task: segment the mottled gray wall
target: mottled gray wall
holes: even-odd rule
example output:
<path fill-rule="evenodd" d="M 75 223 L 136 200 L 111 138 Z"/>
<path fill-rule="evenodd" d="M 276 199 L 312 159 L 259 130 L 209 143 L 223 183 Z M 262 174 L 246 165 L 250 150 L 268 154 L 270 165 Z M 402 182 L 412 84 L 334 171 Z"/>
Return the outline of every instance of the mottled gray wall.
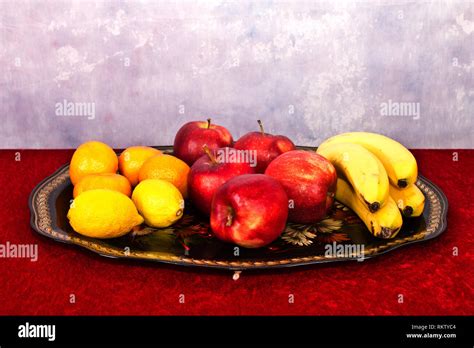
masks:
<path fill-rule="evenodd" d="M 203 1 L 173 1 L 163 2 L 141 1 L 87 2 L 59 1 L 0 1 L 0 62 L 1 148 L 54 148 L 73 147 L 88 139 L 100 139 L 118 148 L 134 144 L 171 144 L 178 127 L 186 121 L 211 116 L 216 122 L 228 126 L 235 138 L 257 127 L 255 119 L 262 118 L 270 131 L 286 134 L 302 145 L 314 145 L 334 133 L 355 130 L 375 131 L 390 135 L 412 148 L 473 148 L 474 89 L 473 85 L 474 7 L 472 2 L 407 1 L 353 2 Z M 65 100 L 76 103 L 93 103 L 96 118 L 57 115 L 56 103 Z M 390 100 L 393 107 L 405 102 L 415 103 L 407 116 L 386 116 L 383 107 Z"/>

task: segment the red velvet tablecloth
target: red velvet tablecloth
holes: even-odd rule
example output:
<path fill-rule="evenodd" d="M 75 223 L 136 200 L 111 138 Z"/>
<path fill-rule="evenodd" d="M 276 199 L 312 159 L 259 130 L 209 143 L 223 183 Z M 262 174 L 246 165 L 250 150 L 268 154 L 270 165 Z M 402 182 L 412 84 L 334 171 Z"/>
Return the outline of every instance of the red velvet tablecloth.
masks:
<path fill-rule="evenodd" d="M 1 150 L 0 193 L 0 243 L 38 244 L 39 256 L 36 262 L 25 259 L 0 258 L 0 315 L 60 315 L 64 314 L 101 315 L 125 314 L 130 315 L 395 315 L 474 315 L 474 217 L 473 194 L 474 150 L 457 150 L 457 162 L 452 150 L 414 150 L 421 173 L 440 187 L 446 193 L 449 203 L 448 230 L 437 239 L 409 246 L 363 262 L 349 262 L 280 270 L 243 272 L 239 280 L 233 281 L 231 272 L 163 265 L 154 263 L 108 259 L 79 248 L 55 242 L 39 235 L 30 228 L 29 220 L 28 197 L 34 186 L 71 158 L 72 150 Z M 294 295 L 294 304 L 288 301 L 290 293 Z M 184 294 L 184 303 L 179 302 L 180 294 Z M 458 256 L 453 255 L 454 247 L 458 248 Z M 403 303 L 399 303 L 399 294 L 403 295 Z M 72 294 L 76 303 L 71 303 Z"/>

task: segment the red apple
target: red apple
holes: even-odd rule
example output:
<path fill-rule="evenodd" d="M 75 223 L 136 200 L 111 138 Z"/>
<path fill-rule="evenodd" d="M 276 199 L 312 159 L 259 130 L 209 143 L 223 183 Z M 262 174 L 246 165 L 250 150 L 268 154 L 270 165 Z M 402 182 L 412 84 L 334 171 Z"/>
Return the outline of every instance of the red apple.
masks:
<path fill-rule="evenodd" d="M 236 158 L 236 154 L 237 150 L 229 147 L 218 149 L 216 153 L 212 153 L 208 146 L 203 146 L 206 154 L 199 158 L 192 166 L 188 179 L 188 190 L 189 196 L 194 206 L 203 213 L 209 215 L 211 211 L 212 198 L 219 187 L 232 178 L 241 175 L 255 173 L 255 168 L 247 162 L 225 160 L 227 159 Z"/>
<path fill-rule="evenodd" d="M 208 119 L 207 122 L 195 121 L 187 123 L 180 128 L 175 137 L 174 144 L 174 155 L 184 161 L 190 166 L 205 153 L 203 149 L 203 145 L 207 145 L 212 151 L 223 147 L 232 146 L 233 142 L 232 136 L 228 130 L 222 126 L 211 124 L 211 119 Z"/>
<path fill-rule="evenodd" d="M 276 158 L 283 153 L 293 150 L 295 150 L 295 145 L 290 139 L 285 136 L 279 135 L 273 135 L 265 133 L 262 122 L 258 120 L 260 128 L 260 132 L 250 132 L 243 136 L 236 142 L 234 148 L 242 150 L 249 150 L 256 151 L 257 163 L 257 173 L 264 173 L 268 165 Z"/>
<path fill-rule="evenodd" d="M 283 154 L 270 163 L 266 170 L 265 174 L 277 179 L 284 187 L 290 201 L 289 208 L 289 221 L 300 223 L 314 223 L 320 220 L 326 216 L 328 211 L 333 204 L 337 177 L 336 171 L 332 164 L 323 157 L 311 151 L 294 150 Z"/>
<path fill-rule="evenodd" d="M 219 188 L 213 198 L 210 218 L 212 231 L 221 240 L 234 243 L 240 246 L 248 248 L 256 248 L 264 246 L 275 240 L 285 229 L 288 212 L 288 199 L 284 189 L 278 181 L 262 174 L 246 174 L 231 179 Z"/>

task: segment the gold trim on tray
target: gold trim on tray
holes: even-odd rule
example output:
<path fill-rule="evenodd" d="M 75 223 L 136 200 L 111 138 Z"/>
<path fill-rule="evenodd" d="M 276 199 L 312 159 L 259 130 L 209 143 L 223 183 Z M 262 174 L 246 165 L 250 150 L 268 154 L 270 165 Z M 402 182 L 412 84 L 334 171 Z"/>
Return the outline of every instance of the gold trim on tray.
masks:
<path fill-rule="evenodd" d="M 277 266 L 310 264 L 315 262 L 334 261 L 334 258 L 341 260 L 346 260 L 351 258 L 330 257 L 322 255 L 309 256 L 275 260 L 255 261 L 224 261 L 204 259 L 196 259 L 184 256 L 178 256 L 164 253 L 130 250 L 125 250 L 104 246 L 92 240 L 87 240 L 81 236 L 68 233 L 64 231 L 57 231 L 53 228 L 52 215 L 49 204 L 50 196 L 58 187 L 69 183 L 69 165 L 65 165 L 35 188 L 30 199 L 30 205 L 32 213 L 32 225 L 39 233 L 59 241 L 81 246 L 103 255 L 111 257 L 145 259 L 159 261 L 167 263 L 174 263 L 190 265 L 235 269 L 268 268 Z M 440 198 L 443 194 L 430 185 L 423 179 L 418 179 L 416 184 L 425 195 L 429 211 L 426 229 L 415 234 L 387 242 L 382 245 L 364 249 L 363 257 L 370 257 L 396 247 L 420 240 L 433 238 L 444 230 L 447 205 L 442 205 Z M 361 255 L 356 256 L 360 259 Z"/>

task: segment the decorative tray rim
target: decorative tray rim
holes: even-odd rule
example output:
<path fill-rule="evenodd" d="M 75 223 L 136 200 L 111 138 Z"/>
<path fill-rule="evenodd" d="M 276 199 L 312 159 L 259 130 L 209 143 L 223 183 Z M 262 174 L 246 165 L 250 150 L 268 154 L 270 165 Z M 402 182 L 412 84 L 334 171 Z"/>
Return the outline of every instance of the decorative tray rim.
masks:
<path fill-rule="evenodd" d="M 31 192 L 28 201 L 30 212 L 30 224 L 33 230 L 42 235 L 56 241 L 79 246 L 109 258 L 145 260 L 169 264 L 185 266 L 195 266 L 233 270 L 263 269 L 291 267 L 338 261 L 356 261 L 361 259 L 360 255 L 356 257 L 331 257 L 320 255 L 293 257 L 285 259 L 254 261 L 238 261 L 203 259 L 195 259 L 190 257 L 173 255 L 156 255 L 151 252 L 131 250 L 127 253 L 116 248 L 103 246 L 90 239 L 55 231 L 53 227 L 53 219 L 56 213 L 50 211 L 49 200 L 57 198 L 58 193 L 56 189 L 69 183 L 69 177 L 68 172 L 69 164 L 64 164 L 53 173 L 42 180 Z M 431 210 L 425 231 L 399 239 L 395 239 L 384 244 L 364 251 L 363 259 L 368 259 L 407 245 L 432 239 L 442 234 L 447 229 L 447 221 L 448 201 L 442 190 L 424 176 L 419 175 L 417 184 L 430 201 Z M 170 150 L 172 146 L 154 146 L 162 150 Z M 299 149 L 315 149 L 314 147 L 298 146 Z"/>

